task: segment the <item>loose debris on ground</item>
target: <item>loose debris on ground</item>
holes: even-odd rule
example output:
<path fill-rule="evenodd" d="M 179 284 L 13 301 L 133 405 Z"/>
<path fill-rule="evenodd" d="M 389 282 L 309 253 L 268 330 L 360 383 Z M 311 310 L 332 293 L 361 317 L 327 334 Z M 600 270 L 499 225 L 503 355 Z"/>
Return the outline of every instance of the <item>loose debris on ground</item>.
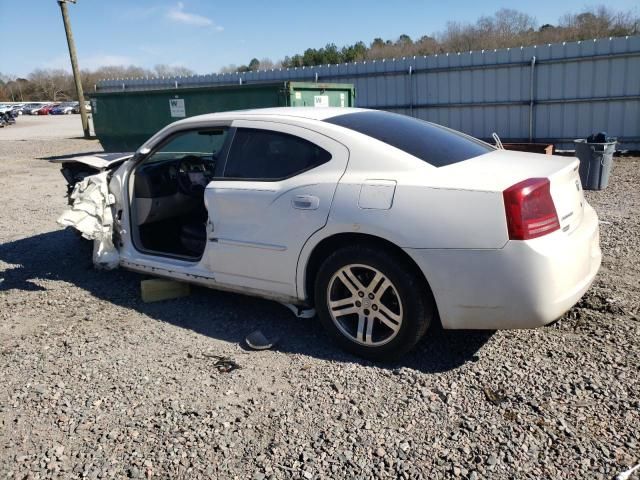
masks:
<path fill-rule="evenodd" d="M 166 279 L 158 278 L 154 278 L 140 281 L 140 286 L 141 298 L 143 302 L 147 303 L 170 300 L 185 297 L 190 295 L 191 291 L 190 285 L 187 283 Z"/>
<path fill-rule="evenodd" d="M 279 340 L 279 338 L 275 337 L 271 339 L 267 338 L 260 330 L 255 330 L 248 335 L 245 339 L 245 343 L 250 349 L 257 350 L 264 350 L 269 349 L 274 347 Z"/>
<path fill-rule="evenodd" d="M 237 369 L 241 368 L 239 364 L 229 357 L 207 354 L 203 356 L 216 359 L 216 360 L 213 366 L 218 372 L 223 373 L 229 373 Z"/>
<path fill-rule="evenodd" d="M 604 261 L 601 273 L 584 299 L 555 325 L 531 331 L 483 332 L 431 332 L 414 352 L 395 364 L 372 364 L 344 354 L 331 345 L 314 319 L 298 319 L 285 307 L 271 302 L 193 287 L 191 297 L 146 304 L 139 297 L 140 276 L 122 270 L 98 271 L 91 264 L 91 244 L 58 227 L 54 221 L 65 207 L 64 182 L 56 167 L 38 158 L 100 149 L 97 143 L 70 139 L 39 141 L 0 141 L 0 380 L 0 478 L 279 478 L 567 479 L 610 479 L 640 462 L 640 188 L 640 158 L 617 158 L 608 190 L 586 194 L 600 215 Z M 258 328 L 269 338 L 281 334 L 281 341 L 273 350 L 245 351 L 241 345 L 247 333 Z"/>
<path fill-rule="evenodd" d="M 503 392 L 499 392 L 495 391 L 489 387 L 485 386 L 483 389 L 486 399 L 494 405 L 498 406 L 502 403 L 507 399 Z"/>
<path fill-rule="evenodd" d="M 622 472 L 616 476 L 616 480 L 629 480 L 634 473 L 640 469 L 640 464 L 639 464 L 635 466 L 626 471 Z"/>

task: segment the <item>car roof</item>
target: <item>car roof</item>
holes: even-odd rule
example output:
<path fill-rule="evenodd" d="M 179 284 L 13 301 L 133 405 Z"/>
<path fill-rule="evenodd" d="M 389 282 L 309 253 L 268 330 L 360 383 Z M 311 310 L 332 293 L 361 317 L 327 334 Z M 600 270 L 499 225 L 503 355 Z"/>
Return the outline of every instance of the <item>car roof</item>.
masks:
<path fill-rule="evenodd" d="M 250 117 L 254 118 L 258 116 L 273 117 L 286 117 L 301 118 L 321 121 L 335 116 L 367 111 L 367 109 L 356 108 L 332 107 L 274 107 L 272 108 L 253 109 L 222 112 L 207 114 L 191 117 L 182 121 L 182 124 L 192 121 L 196 122 L 233 117 L 235 118 Z"/>

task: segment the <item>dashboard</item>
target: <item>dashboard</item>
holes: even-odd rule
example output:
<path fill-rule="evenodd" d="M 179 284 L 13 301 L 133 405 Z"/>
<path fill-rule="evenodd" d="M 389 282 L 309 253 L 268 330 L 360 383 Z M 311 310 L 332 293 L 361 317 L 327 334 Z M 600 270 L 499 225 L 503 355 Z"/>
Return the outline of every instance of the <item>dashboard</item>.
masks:
<path fill-rule="evenodd" d="M 136 170 L 134 188 L 136 198 L 154 198 L 175 195 L 179 193 L 187 195 L 194 195 L 201 192 L 215 176 L 215 162 L 211 155 L 205 156 L 188 155 L 181 158 L 152 162 L 143 165 Z"/>
<path fill-rule="evenodd" d="M 203 194 L 206 186 L 215 176 L 215 161 L 211 154 L 201 156 L 188 154 L 179 158 L 166 158 L 144 164 L 136 169 L 134 178 L 135 214 L 135 221 L 137 225 L 141 225 L 186 216 L 200 208 L 204 208 Z"/>

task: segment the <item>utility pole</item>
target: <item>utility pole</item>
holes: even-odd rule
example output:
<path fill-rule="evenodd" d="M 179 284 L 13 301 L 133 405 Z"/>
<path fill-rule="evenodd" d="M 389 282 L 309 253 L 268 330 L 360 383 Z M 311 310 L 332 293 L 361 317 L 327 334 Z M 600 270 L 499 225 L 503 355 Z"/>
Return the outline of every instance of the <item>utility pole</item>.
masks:
<path fill-rule="evenodd" d="M 90 138 L 90 133 L 87 114 L 85 104 L 83 91 L 80 74 L 77 63 L 77 58 L 75 46 L 67 9 L 67 2 L 71 2 L 75 4 L 76 0 L 58 0 L 61 11 L 66 34 L 72 69 L 79 103 L 79 109 L 85 138 Z"/>

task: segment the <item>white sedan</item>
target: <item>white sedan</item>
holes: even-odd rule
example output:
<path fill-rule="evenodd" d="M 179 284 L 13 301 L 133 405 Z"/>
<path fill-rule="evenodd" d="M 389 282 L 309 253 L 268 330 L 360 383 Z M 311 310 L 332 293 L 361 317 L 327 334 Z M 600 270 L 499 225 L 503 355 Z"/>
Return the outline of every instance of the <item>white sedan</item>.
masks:
<path fill-rule="evenodd" d="M 451 129 L 401 115 L 362 109 L 326 108 L 277 108 L 201 115 L 172 123 L 148 140 L 134 155 L 106 155 L 63 160 L 63 172 L 70 185 L 70 208 L 58 221 L 79 229 L 86 238 L 95 240 L 94 261 L 101 266 L 124 268 L 216 288 L 269 298 L 289 305 L 302 314 L 314 308 L 329 334 L 343 347 L 360 356 L 376 359 L 394 357 L 412 348 L 435 321 L 447 329 L 502 329 L 539 327 L 557 319 L 580 299 L 596 276 L 601 260 L 597 214 L 584 198 L 578 174 L 578 159 L 501 150 Z"/>

